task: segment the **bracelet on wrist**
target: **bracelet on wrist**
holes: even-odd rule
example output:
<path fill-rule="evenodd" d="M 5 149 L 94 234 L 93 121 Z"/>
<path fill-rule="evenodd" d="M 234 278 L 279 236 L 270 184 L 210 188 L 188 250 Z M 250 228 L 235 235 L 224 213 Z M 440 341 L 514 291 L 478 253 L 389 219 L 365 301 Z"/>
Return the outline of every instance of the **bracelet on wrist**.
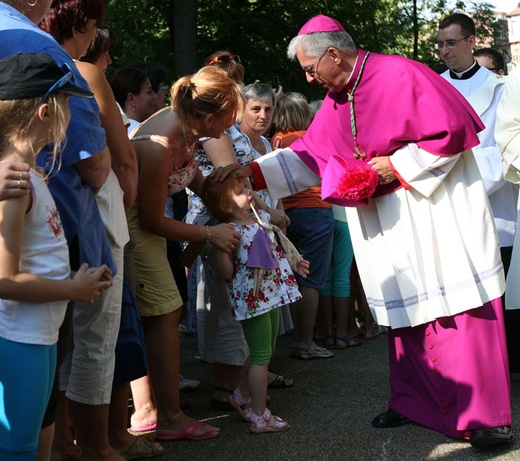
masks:
<path fill-rule="evenodd" d="M 207 225 L 204 227 L 206 227 L 205 244 L 210 243 L 211 233 L 210 228 L 211 227 Z"/>

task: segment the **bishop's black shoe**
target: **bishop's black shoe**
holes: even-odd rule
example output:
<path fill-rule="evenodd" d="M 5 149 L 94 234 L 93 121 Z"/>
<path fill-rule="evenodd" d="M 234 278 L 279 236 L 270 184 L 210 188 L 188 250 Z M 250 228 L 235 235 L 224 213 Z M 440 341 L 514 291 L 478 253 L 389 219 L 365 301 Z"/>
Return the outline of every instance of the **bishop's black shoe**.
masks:
<path fill-rule="evenodd" d="M 473 447 L 478 448 L 485 448 L 489 447 L 512 440 L 513 436 L 513 433 L 510 426 L 499 426 L 495 427 L 486 429 L 474 430 L 470 438 L 470 443 Z"/>
<path fill-rule="evenodd" d="M 390 409 L 383 413 L 382 413 L 373 419 L 372 424 L 373 427 L 382 428 L 389 428 L 398 427 L 410 423 L 411 421 L 400 413 L 394 410 Z"/>

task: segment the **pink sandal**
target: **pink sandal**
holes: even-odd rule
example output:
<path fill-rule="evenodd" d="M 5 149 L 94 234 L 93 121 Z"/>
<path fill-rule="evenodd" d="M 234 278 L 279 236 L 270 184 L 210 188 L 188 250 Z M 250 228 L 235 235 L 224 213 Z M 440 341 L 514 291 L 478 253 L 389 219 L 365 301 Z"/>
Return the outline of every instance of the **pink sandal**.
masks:
<path fill-rule="evenodd" d="M 229 402 L 232 407 L 238 412 L 243 420 L 250 423 L 250 416 L 252 413 L 251 401 L 251 397 L 246 397 L 241 393 L 240 388 L 237 388 L 229 398 Z"/>
<path fill-rule="evenodd" d="M 257 415 L 251 411 L 249 418 L 251 423 L 250 428 L 251 433 L 259 433 L 280 432 L 288 430 L 290 427 L 289 423 L 285 421 L 281 418 L 277 416 L 272 415 L 270 411 L 266 408 L 261 416 Z M 273 420 L 275 424 L 268 424 L 272 422 Z"/>

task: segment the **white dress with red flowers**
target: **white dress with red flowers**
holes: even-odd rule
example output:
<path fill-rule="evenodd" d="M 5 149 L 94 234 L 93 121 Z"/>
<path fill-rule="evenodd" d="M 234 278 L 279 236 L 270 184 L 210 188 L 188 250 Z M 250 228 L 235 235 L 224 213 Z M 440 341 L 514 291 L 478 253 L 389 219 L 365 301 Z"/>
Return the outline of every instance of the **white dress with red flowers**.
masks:
<path fill-rule="evenodd" d="M 281 246 L 277 241 L 273 231 L 261 228 L 258 224 L 239 225 L 234 224 L 234 229 L 242 235 L 240 242 L 235 251 L 235 271 L 228 285 L 228 294 L 231 306 L 233 307 L 236 320 L 243 320 L 258 316 L 284 305 L 292 303 L 301 298 L 296 279 L 291 269 Z M 266 252 L 271 252 L 278 264 L 278 268 L 270 269 L 263 269 L 261 285 L 257 295 L 254 295 L 254 268 L 246 266 L 255 237 L 258 231 L 267 233 L 269 244 L 265 249 Z M 269 214 L 260 210 L 259 214 L 264 222 L 269 222 Z"/>

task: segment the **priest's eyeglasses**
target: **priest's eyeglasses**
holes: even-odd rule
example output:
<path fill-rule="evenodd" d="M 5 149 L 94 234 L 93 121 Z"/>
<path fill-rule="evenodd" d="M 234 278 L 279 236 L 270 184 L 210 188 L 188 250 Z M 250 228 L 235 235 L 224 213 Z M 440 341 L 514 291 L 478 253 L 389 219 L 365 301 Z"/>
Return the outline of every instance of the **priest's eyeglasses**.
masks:
<path fill-rule="evenodd" d="M 445 47 L 449 49 L 454 49 L 460 41 L 466 40 L 472 35 L 468 36 L 467 36 L 460 39 L 456 39 L 448 40 L 444 42 L 439 41 L 436 45 L 439 51 L 440 51 Z"/>
<path fill-rule="evenodd" d="M 316 68 L 323 57 L 324 57 L 328 50 L 328 48 L 314 63 L 308 66 L 304 67 L 302 67 L 302 70 L 312 76 L 313 75 L 315 74 L 315 66 Z"/>

